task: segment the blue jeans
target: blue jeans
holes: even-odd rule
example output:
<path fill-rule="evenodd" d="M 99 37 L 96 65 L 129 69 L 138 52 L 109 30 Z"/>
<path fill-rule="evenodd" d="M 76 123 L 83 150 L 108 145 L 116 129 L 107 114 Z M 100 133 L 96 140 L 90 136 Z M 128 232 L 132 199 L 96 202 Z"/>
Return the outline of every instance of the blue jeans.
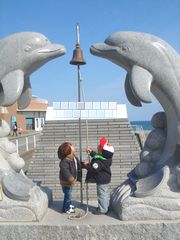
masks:
<path fill-rule="evenodd" d="M 63 212 L 64 212 L 68 211 L 70 208 L 72 196 L 72 187 L 70 186 L 66 186 L 62 187 L 62 189 L 64 194 L 63 209 L 62 208 Z"/>
<path fill-rule="evenodd" d="M 98 206 L 98 210 L 103 213 L 104 213 L 108 212 L 109 202 L 108 186 L 108 184 L 97 184 L 97 192 Z"/>

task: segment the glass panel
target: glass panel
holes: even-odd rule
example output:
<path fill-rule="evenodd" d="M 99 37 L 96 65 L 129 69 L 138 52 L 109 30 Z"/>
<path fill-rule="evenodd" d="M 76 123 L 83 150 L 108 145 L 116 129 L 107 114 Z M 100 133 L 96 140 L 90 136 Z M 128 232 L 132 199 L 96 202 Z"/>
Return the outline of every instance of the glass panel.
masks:
<path fill-rule="evenodd" d="M 39 112 L 34 112 L 34 117 L 38 118 L 39 116 Z"/>
<path fill-rule="evenodd" d="M 53 113 L 52 116 L 55 120 L 57 117 L 57 112 L 56 114 L 57 110 L 55 110 L 51 112 Z"/>
<path fill-rule="evenodd" d="M 103 110 L 97 110 L 97 118 L 104 118 L 105 116 L 105 111 Z"/>
<path fill-rule="evenodd" d="M 116 108 L 117 103 L 115 102 L 109 102 L 109 109 L 115 110 Z"/>
<path fill-rule="evenodd" d="M 60 109 L 60 102 L 53 102 L 53 108 L 54 110 L 59 109 Z"/>
<path fill-rule="evenodd" d="M 115 110 L 113 110 L 113 118 L 116 118 L 117 116 L 117 111 Z"/>
<path fill-rule="evenodd" d="M 59 118 L 64 118 L 64 110 L 57 110 L 56 113 L 56 117 Z"/>
<path fill-rule="evenodd" d="M 100 109 L 100 102 L 93 102 L 93 109 Z"/>
<path fill-rule="evenodd" d="M 96 118 L 96 110 L 89 110 L 89 118 Z"/>
<path fill-rule="evenodd" d="M 69 102 L 69 109 L 76 109 L 76 102 Z"/>
<path fill-rule="evenodd" d="M 65 110 L 65 118 L 72 118 L 73 116 L 73 110 Z"/>
<path fill-rule="evenodd" d="M 77 109 L 82 110 L 80 109 L 85 109 L 85 103 L 83 102 L 77 102 Z"/>
<path fill-rule="evenodd" d="M 88 119 L 89 115 L 89 111 L 87 110 L 82 110 L 81 113 L 81 118 L 83 118 Z"/>
<path fill-rule="evenodd" d="M 34 119 L 32 118 L 26 118 L 26 129 L 29 130 L 34 130 L 35 129 L 34 126 Z"/>
<path fill-rule="evenodd" d="M 44 117 L 44 112 L 39 112 L 40 116 L 39 114 L 40 117 Z"/>
<path fill-rule="evenodd" d="M 85 109 L 92 109 L 93 107 L 92 106 L 92 102 L 85 102 Z"/>
<path fill-rule="evenodd" d="M 108 109 L 108 102 L 101 102 L 101 109 Z"/>
<path fill-rule="evenodd" d="M 28 117 L 34 117 L 34 112 L 24 112 L 25 116 Z"/>
<path fill-rule="evenodd" d="M 68 102 L 61 102 L 61 109 L 68 109 Z"/>
<path fill-rule="evenodd" d="M 43 127 L 45 123 L 45 119 L 43 118 L 41 118 L 41 127 Z"/>
<path fill-rule="evenodd" d="M 73 117 L 76 118 L 80 118 L 80 110 L 73 110 Z"/>
<path fill-rule="evenodd" d="M 112 118 L 113 116 L 113 111 L 111 110 L 105 110 L 105 118 Z"/>

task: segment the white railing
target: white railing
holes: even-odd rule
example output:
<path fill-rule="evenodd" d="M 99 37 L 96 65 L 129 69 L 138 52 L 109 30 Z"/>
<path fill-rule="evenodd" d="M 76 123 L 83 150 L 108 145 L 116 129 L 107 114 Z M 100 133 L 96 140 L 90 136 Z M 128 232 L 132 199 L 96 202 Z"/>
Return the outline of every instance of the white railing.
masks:
<path fill-rule="evenodd" d="M 139 134 L 143 145 L 144 145 L 146 138 L 145 132 L 142 126 L 143 125 L 131 125 L 132 127 L 132 129 L 134 132 Z"/>
<path fill-rule="evenodd" d="M 18 154 L 22 154 L 26 152 L 30 151 L 36 148 L 37 144 L 38 140 L 39 142 L 40 133 L 38 132 L 39 133 L 22 134 L 20 137 L 20 135 L 16 137 L 9 137 L 9 140 L 13 142 L 16 146 L 16 150 Z"/>
<path fill-rule="evenodd" d="M 143 127 L 141 126 L 143 125 L 131 125 L 133 130 L 136 131 L 144 131 Z"/>

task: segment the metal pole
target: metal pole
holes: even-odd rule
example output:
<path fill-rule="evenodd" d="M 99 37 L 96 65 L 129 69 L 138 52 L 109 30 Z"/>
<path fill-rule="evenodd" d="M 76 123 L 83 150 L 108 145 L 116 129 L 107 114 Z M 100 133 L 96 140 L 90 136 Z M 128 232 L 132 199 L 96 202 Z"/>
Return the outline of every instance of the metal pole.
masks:
<path fill-rule="evenodd" d="M 79 151 L 80 155 L 79 153 L 80 162 L 82 162 L 82 141 L 81 126 L 81 116 L 79 116 Z M 80 65 L 77 65 L 78 73 L 78 102 L 81 102 L 81 85 L 80 70 Z M 81 171 L 81 175 L 80 190 L 81 200 L 81 204 L 83 204 L 83 190 L 82 175 L 82 168 Z"/>
<path fill-rule="evenodd" d="M 77 44 L 81 45 L 80 44 L 80 28 L 78 23 L 76 27 L 76 32 Z"/>
<path fill-rule="evenodd" d="M 80 71 L 80 65 L 77 65 L 78 73 L 78 102 L 81 102 L 81 85 L 80 80 L 81 82 L 80 76 L 81 78 Z"/>
<path fill-rule="evenodd" d="M 81 49 L 80 46 L 80 28 L 78 23 L 76 26 L 76 48 L 73 52 L 73 57 L 71 61 L 70 60 L 70 64 L 75 65 L 77 65 L 78 77 L 78 102 L 81 102 L 81 80 L 80 69 L 80 65 L 82 65 L 86 64 L 86 63 L 83 58 L 83 54 Z M 81 163 L 82 161 L 82 147 L 81 124 L 81 116 L 80 114 L 78 118 L 79 122 L 79 156 Z M 82 168 L 81 171 L 81 179 L 80 188 L 81 200 L 81 204 L 83 204 L 83 191 L 82 174 Z"/>

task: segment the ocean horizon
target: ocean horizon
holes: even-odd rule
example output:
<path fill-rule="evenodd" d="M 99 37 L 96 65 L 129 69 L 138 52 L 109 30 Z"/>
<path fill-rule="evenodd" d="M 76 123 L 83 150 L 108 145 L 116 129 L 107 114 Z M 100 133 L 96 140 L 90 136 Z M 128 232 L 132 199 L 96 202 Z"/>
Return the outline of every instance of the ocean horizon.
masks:
<path fill-rule="evenodd" d="M 149 131 L 153 130 L 153 128 L 151 124 L 151 121 L 130 121 L 130 123 L 133 129 L 137 129 L 140 128 L 144 130 Z"/>

